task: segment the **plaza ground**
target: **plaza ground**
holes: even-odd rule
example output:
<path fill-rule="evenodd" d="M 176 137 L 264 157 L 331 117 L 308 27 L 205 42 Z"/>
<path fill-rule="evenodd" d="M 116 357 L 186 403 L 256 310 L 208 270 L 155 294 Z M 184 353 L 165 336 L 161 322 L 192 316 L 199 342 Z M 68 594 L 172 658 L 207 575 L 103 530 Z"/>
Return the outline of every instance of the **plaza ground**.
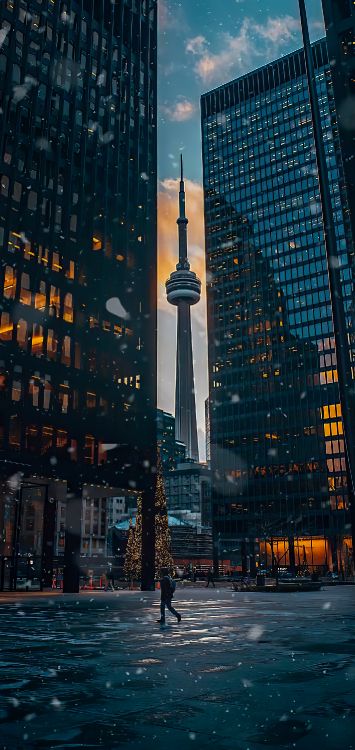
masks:
<path fill-rule="evenodd" d="M 78 595 L 46 594 L 0 595 L 0 748 L 4 750 L 57 750 L 73 748 L 105 748 L 109 750 L 132 748 L 171 750 L 215 748 L 219 750 L 255 750 L 259 748 L 296 748 L 300 750 L 352 750 L 355 746 L 355 663 L 354 586 L 334 586 L 315 593 L 236 593 L 229 589 L 177 589 L 175 603 L 183 618 L 180 626 L 170 615 L 165 627 L 158 626 L 159 592 L 89 592 Z"/>

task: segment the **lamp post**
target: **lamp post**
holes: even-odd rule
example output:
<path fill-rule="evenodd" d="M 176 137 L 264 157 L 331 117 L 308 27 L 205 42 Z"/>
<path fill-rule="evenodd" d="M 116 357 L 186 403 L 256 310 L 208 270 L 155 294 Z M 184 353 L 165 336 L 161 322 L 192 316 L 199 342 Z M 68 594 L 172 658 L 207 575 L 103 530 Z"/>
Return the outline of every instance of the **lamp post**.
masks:
<path fill-rule="evenodd" d="M 307 77 L 310 99 L 316 155 L 319 179 L 319 186 L 323 219 L 329 288 L 334 330 L 335 348 L 337 363 L 339 393 L 344 429 L 344 438 L 345 454 L 348 482 L 348 493 L 352 527 L 353 550 L 355 546 L 355 442 L 354 433 L 355 429 L 354 386 L 352 374 L 352 365 L 349 346 L 338 254 L 328 171 L 323 138 L 319 105 L 317 95 L 312 48 L 310 43 L 305 0 L 299 0 L 299 6 L 306 66 Z"/>

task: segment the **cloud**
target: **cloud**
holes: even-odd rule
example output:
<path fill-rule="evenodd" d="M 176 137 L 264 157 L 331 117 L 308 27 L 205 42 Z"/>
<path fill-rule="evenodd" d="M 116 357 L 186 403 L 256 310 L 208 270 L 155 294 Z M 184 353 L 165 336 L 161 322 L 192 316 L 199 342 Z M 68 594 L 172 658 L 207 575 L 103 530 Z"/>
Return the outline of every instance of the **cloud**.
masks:
<path fill-rule="evenodd" d="M 185 47 L 185 51 L 194 55 L 202 55 L 206 53 L 207 47 L 207 41 L 205 37 L 200 35 L 195 37 L 188 40 Z"/>
<path fill-rule="evenodd" d="M 158 393 L 158 401 L 160 408 L 174 412 L 176 340 L 176 310 L 166 302 L 165 282 L 175 268 L 178 257 L 178 230 L 177 226 L 179 179 L 164 179 L 160 184 L 158 198 L 158 326 L 159 333 L 158 342 L 158 370 L 159 374 Z M 192 270 L 196 272 L 202 282 L 201 301 L 192 308 L 192 326 L 195 378 L 197 417 L 199 428 L 204 427 L 204 401 L 208 394 L 207 375 L 206 305 L 205 285 L 204 224 L 203 201 L 203 189 L 201 184 L 185 179 L 186 195 L 186 211 L 190 222 L 188 226 L 188 236 L 189 258 Z M 203 436 L 200 435 L 201 456 L 204 456 Z"/>
<path fill-rule="evenodd" d="M 299 33 L 300 29 L 300 25 L 297 18 L 288 15 L 281 17 L 268 18 L 266 24 L 252 24 L 254 30 L 257 36 L 277 45 L 281 44 L 294 38 L 295 33 Z"/>
<path fill-rule="evenodd" d="M 170 121 L 175 122 L 182 122 L 186 121 L 190 119 L 194 116 L 196 109 L 196 105 L 192 102 L 186 99 L 181 99 L 174 104 L 169 106 L 167 105 L 161 105 L 161 111 Z"/>
<path fill-rule="evenodd" d="M 164 33 L 169 30 L 175 30 L 179 32 L 188 32 L 188 25 L 182 8 L 175 5 L 172 8 L 169 0 L 159 0 L 158 7 L 158 19 L 159 31 Z"/>
<path fill-rule="evenodd" d="M 196 58 L 194 69 L 198 77 L 204 84 L 219 83 L 225 82 L 230 77 L 236 77 L 269 58 L 274 58 L 280 51 L 285 43 L 296 40 L 300 33 L 299 20 L 292 16 L 287 15 L 278 17 L 268 17 L 264 24 L 259 24 L 249 17 L 244 18 L 238 34 L 234 36 L 225 32 L 219 35 L 219 43 L 220 51 L 212 54 L 209 50 L 207 40 L 203 37 L 196 37 L 188 40 L 185 47 L 186 53 Z"/>

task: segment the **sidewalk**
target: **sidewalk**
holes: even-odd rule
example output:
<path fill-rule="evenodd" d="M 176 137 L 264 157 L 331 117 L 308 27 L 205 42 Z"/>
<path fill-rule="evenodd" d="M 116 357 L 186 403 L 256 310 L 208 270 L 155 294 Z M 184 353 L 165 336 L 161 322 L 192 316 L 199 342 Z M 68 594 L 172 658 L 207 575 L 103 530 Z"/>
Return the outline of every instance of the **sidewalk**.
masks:
<path fill-rule="evenodd" d="M 0 672 L 1 716 L 0 750 L 57 750 L 77 748 L 164 750 L 180 750 L 191 745 L 198 750 L 257 750 L 264 746 L 272 750 L 313 750 L 321 744 L 323 750 L 352 750 L 355 709 L 355 650 L 354 591 L 352 587 L 332 587 L 316 593 L 250 595 L 217 588 L 178 589 L 173 602 L 183 618 L 180 625 L 171 617 L 164 628 L 155 623 L 159 615 L 159 592 L 87 592 L 69 595 L 53 592 L 4 595 L 0 608 L 1 668 Z"/>

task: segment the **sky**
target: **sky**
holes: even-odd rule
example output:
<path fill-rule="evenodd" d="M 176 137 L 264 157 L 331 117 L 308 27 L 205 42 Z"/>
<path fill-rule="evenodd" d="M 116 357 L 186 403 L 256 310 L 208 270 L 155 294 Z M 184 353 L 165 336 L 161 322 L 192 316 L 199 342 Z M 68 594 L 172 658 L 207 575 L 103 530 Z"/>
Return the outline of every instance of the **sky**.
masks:
<path fill-rule="evenodd" d="M 192 308 L 192 326 L 197 416 L 199 437 L 200 459 L 205 460 L 205 431 L 204 402 L 208 394 L 206 310 L 201 140 L 200 129 L 200 95 L 302 46 L 297 0 L 177 0 L 158 0 L 159 11 L 158 72 L 158 374 L 158 406 L 174 414 L 176 331 L 176 309 L 168 304 L 165 297 L 165 280 L 176 266 L 178 252 L 176 219 L 178 210 L 179 154 L 183 153 L 186 182 L 186 209 L 189 220 L 188 230 L 189 256 L 191 267 L 202 280 L 202 294 L 200 303 Z M 317 39 L 324 35 L 321 0 L 308 0 L 307 6 L 311 39 Z"/>

